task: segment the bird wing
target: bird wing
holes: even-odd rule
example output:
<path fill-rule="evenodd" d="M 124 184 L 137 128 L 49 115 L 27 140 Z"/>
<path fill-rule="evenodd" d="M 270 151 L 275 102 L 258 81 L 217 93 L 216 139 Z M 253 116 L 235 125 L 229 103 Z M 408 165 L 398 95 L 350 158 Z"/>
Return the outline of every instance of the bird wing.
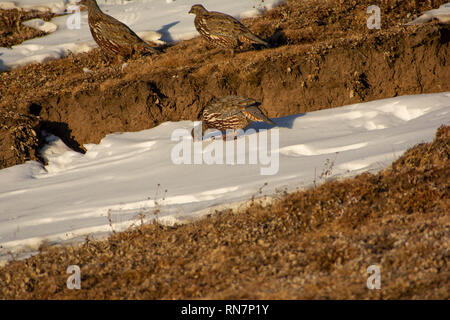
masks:
<path fill-rule="evenodd" d="M 143 41 L 140 37 L 136 35 L 134 31 L 132 30 L 126 25 L 116 19 L 109 17 L 112 19 L 106 19 L 101 22 L 105 24 L 105 27 L 112 31 L 110 37 L 119 42 L 127 43 L 131 44 L 143 42 Z"/>
<path fill-rule="evenodd" d="M 252 104 L 256 102 L 252 99 L 236 96 L 224 96 L 216 99 L 207 106 L 204 111 L 204 114 L 208 114 L 211 118 L 212 117 L 219 119 L 225 119 L 235 115 L 242 114 L 242 107 Z"/>
<path fill-rule="evenodd" d="M 227 96 L 220 99 L 221 102 L 227 104 L 225 105 L 230 106 L 227 109 L 228 116 L 230 116 L 242 113 L 242 110 L 251 106 L 255 105 L 255 106 L 259 105 L 259 102 L 253 99 L 239 96 Z"/>
<path fill-rule="evenodd" d="M 231 16 L 222 13 L 216 12 L 210 12 L 206 17 L 206 19 L 203 19 L 205 28 L 210 34 L 221 36 L 228 36 L 232 35 L 237 38 L 240 33 L 249 31 L 243 24 Z"/>
<path fill-rule="evenodd" d="M 93 22 L 98 28 L 107 32 L 109 39 L 121 45 L 125 45 L 148 44 L 141 39 L 137 34 L 126 25 L 113 17 L 103 13 L 102 19 L 96 19 Z"/>
<path fill-rule="evenodd" d="M 223 13 L 217 12 L 210 12 L 207 16 L 205 24 L 209 33 L 219 36 L 225 36 L 230 37 L 230 36 L 242 42 L 242 38 L 246 38 L 250 40 L 264 45 L 269 46 L 267 42 L 264 41 L 257 36 L 252 33 L 248 28 L 239 21 L 233 17 L 229 15 Z"/>

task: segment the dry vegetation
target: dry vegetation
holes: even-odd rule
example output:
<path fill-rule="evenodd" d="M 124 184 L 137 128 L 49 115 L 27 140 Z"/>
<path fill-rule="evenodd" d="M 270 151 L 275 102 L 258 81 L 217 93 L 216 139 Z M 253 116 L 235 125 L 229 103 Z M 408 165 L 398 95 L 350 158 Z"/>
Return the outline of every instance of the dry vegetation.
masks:
<path fill-rule="evenodd" d="M 266 207 L 255 205 L 243 212 L 225 211 L 191 224 L 175 227 L 167 227 L 155 224 L 141 226 L 134 230 L 115 234 L 105 241 L 88 241 L 78 247 L 55 248 L 51 247 L 43 248 L 41 254 L 24 261 L 15 261 L 0 269 L 0 296 L 9 299 L 122 299 L 126 298 L 153 299 L 337 299 L 448 299 L 450 290 L 449 248 L 450 242 L 450 199 L 450 126 L 439 128 L 434 142 L 415 146 L 390 167 L 376 175 L 364 174 L 352 179 L 327 183 L 315 189 L 290 194 Z M 380 291 L 366 289 L 367 267 L 374 264 L 381 267 L 382 282 Z M 66 289 L 66 267 L 76 264 L 81 268 L 81 290 Z"/>
<path fill-rule="evenodd" d="M 434 142 L 414 147 L 387 169 L 376 175 L 364 174 L 352 179 L 330 182 L 311 190 L 289 194 L 265 207 L 254 205 L 243 212 L 225 211 L 191 224 L 175 227 L 153 224 L 113 235 L 105 241 L 87 241 L 78 247 L 43 247 L 41 254 L 23 261 L 13 261 L 0 269 L 0 298 L 11 299 L 106 299 L 140 298 L 151 299 L 210 298 L 247 299 L 448 299 L 450 290 L 449 248 L 450 126 L 439 128 Z M 97 142 L 110 132 L 146 129 L 166 120 L 193 119 L 213 96 L 233 93 L 247 95 L 263 101 L 262 107 L 273 117 L 406 94 L 449 91 L 450 83 L 448 68 L 449 27 L 432 23 L 424 26 L 406 27 L 400 25 L 425 11 L 448 1 L 379 1 L 383 16 L 382 30 L 367 30 L 365 9 L 374 1 L 307 0 L 290 1 L 258 18 L 243 21 L 275 46 L 269 50 L 239 52 L 231 62 L 224 53 L 208 49 L 200 38 L 165 47 L 165 53 L 156 58 L 131 61 L 125 70 L 106 61 L 97 50 L 42 64 L 30 65 L 0 74 L 0 168 L 35 159 L 39 143 L 39 133 L 42 129 L 59 134 L 67 144 L 80 152 L 84 143 Z M 382 274 L 382 290 L 366 289 L 367 266 L 380 265 Z M 81 266 L 82 290 L 68 290 L 66 268 L 74 264 Z M 26 39 L 26 33 L 16 32 L 14 37 Z"/>

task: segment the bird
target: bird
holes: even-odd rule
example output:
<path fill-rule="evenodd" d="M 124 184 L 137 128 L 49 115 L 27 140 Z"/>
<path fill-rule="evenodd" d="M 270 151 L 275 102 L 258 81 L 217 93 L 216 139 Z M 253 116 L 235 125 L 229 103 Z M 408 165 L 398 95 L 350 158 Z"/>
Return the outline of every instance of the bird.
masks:
<path fill-rule="evenodd" d="M 215 47 L 229 49 L 233 49 L 244 43 L 265 45 L 264 46 L 269 47 L 269 44 L 255 35 L 244 25 L 233 17 L 223 13 L 206 10 L 201 4 L 196 4 L 191 7 L 189 14 L 195 14 L 194 24 L 198 32 L 211 44 Z"/>
<path fill-rule="evenodd" d="M 259 109 L 260 102 L 250 98 L 240 96 L 230 95 L 214 99 L 211 103 L 206 106 L 202 113 L 202 132 L 204 132 L 208 129 L 216 129 L 221 131 L 232 130 L 245 129 L 252 121 L 263 121 L 273 125 L 277 125 L 272 121 Z M 194 138 L 194 128 L 191 133 Z"/>
<path fill-rule="evenodd" d="M 97 3 L 96 0 L 82 0 L 77 3 L 86 6 L 88 10 L 88 23 L 92 36 L 101 49 L 110 57 L 114 57 L 120 62 L 122 59 L 131 57 L 135 54 L 139 54 L 144 56 L 158 53 L 159 51 L 152 47 L 138 36 L 137 34 L 126 25 L 118 20 L 102 12 Z"/>

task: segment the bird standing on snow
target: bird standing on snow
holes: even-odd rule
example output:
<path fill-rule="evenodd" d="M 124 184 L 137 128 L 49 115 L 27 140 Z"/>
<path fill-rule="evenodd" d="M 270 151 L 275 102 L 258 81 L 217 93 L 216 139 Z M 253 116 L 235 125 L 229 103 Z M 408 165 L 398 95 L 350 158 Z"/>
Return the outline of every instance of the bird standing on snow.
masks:
<path fill-rule="evenodd" d="M 88 8 L 88 21 L 91 33 L 95 41 L 99 46 L 107 55 L 116 57 L 120 61 L 124 58 L 128 58 L 137 53 L 142 55 L 146 55 L 158 53 L 156 49 L 152 47 L 144 41 L 133 31 L 123 23 L 112 17 L 102 12 L 95 0 L 82 0 L 78 3 L 85 6 Z"/>
<path fill-rule="evenodd" d="M 232 49 L 244 43 L 254 43 L 263 45 L 269 48 L 269 44 L 255 35 L 246 27 L 240 22 L 231 16 L 223 13 L 210 11 L 206 10 L 202 5 L 198 4 L 192 6 L 189 12 L 196 15 L 194 22 L 197 31 L 210 43 L 214 46 L 223 48 Z"/>
<path fill-rule="evenodd" d="M 274 125 L 276 124 L 268 118 L 259 108 L 260 103 L 253 99 L 239 96 L 224 96 L 207 105 L 202 114 L 202 130 L 203 132 L 210 128 L 213 128 L 222 131 L 231 130 L 244 129 L 253 121 L 262 121 Z M 192 134 L 193 136 L 194 131 L 193 129 Z"/>

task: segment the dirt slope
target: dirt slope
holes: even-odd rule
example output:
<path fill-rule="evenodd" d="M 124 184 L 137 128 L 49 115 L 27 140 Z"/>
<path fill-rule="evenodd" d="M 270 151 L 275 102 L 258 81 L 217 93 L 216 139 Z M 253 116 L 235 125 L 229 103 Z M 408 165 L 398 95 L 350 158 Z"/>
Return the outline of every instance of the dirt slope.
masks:
<path fill-rule="evenodd" d="M 254 205 L 244 212 L 223 212 L 192 224 L 171 228 L 155 224 L 116 234 L 105 241 L 87 241 L 79 247 L 41 247 L 42 254 L 24 261 L 14 261 L 0 269 L 0 297 L 6 299 L 88 298 L 93 299 L 118 298 L 173 299 L 187 298 L 314 299 L 448 299 L 450 290 L 449 254 L 450 130 L 449 126 L 440 128 L 433 143 L 415 146 L 388 169 L 376 175 L 365 174 L 352 179 L 327 183 L 316 189 L 280 196 L 280 200 L 265 207 Z M 369 30 L 366 26 L 366 10 L 374 1 L 306 0 L 290 1 L 258 18 L 245 20 L 245 24 L 275 46 L 270 49 L 237 53 L 233 59 L 223 53 L 208 49 L 199 38 L 168 47 L 160 57 L 132 61 L 123 69 L 104 60 L 98 50 L 46 63 L 27 66 L 0 74 L 0 169 L 34 158 L 41 142 L 40 131 L 46 130 L 56 133 L 73 148 L 82 152 L 82 143 L 99 142 L 107 133 L 145 129 L 167 120 L 194 119 L 211 97 L 232 93 L 250 96 L 263 101 L 262 108 L 272 117 L 406 94 L 450 91 L 449 54 L 449 26 L 433 23 L 422 26 L 407 27 L 401 26 L 425 10 L 437 7 L 447 1 L 378 1 L 382 11 L 382 30 Z M 66 268 L 74 263 L 81 267 L 82 290 L 68 290 Z M 381 290 L 366 289 L 367 269 L 371 264 L 381 267 Z"/>
<path fill-rule="evenodd" d="M 422 26 L 406 27 L 402 25 L 424 10 L 437 7 L 446 1 L 381 1 L 382 30 L 370 30 L 366 27 L 367 9 L 373 2 L 363 0 L 359 1 L 322 0 L 318 1 L 290 1 L 258 18 L 244 20 L 253 31 L 270 41 L 274 48 L 262 50 L 244 50 L 231 58 L 224 52 L 208 49 L 202 39 L 186 41 L 166 48 L 164 53 L 157 57 L 130 61 L 127 67 L 112 65 L 102 57 L 98 50 L 42 64 L 31 65 L 0 74 L 0 168 L 37 158 L 37 150 L 40 145 L 40 131 L 45 130 L 58 135 L 75 150 L 82 152 L 84 143 L 97 143 L 107 134 L 120 131 L 134 131 L 150 128 L 162 122 L 197 118 L 205 104 L 214 97 L 229 94 L 245 95 L 262 101 L 262 108 L 272 117 L 328 108 L 359 102 L 408 94 L 450 91 L 450 74 L 448 65 L 450 32 L 449 26 L 432 23 Z M 16 119 L 13 126 L 7 125 L 11 111 Z M 29 123 L 37 134 L 37 140 L 30 136 Z"/>

